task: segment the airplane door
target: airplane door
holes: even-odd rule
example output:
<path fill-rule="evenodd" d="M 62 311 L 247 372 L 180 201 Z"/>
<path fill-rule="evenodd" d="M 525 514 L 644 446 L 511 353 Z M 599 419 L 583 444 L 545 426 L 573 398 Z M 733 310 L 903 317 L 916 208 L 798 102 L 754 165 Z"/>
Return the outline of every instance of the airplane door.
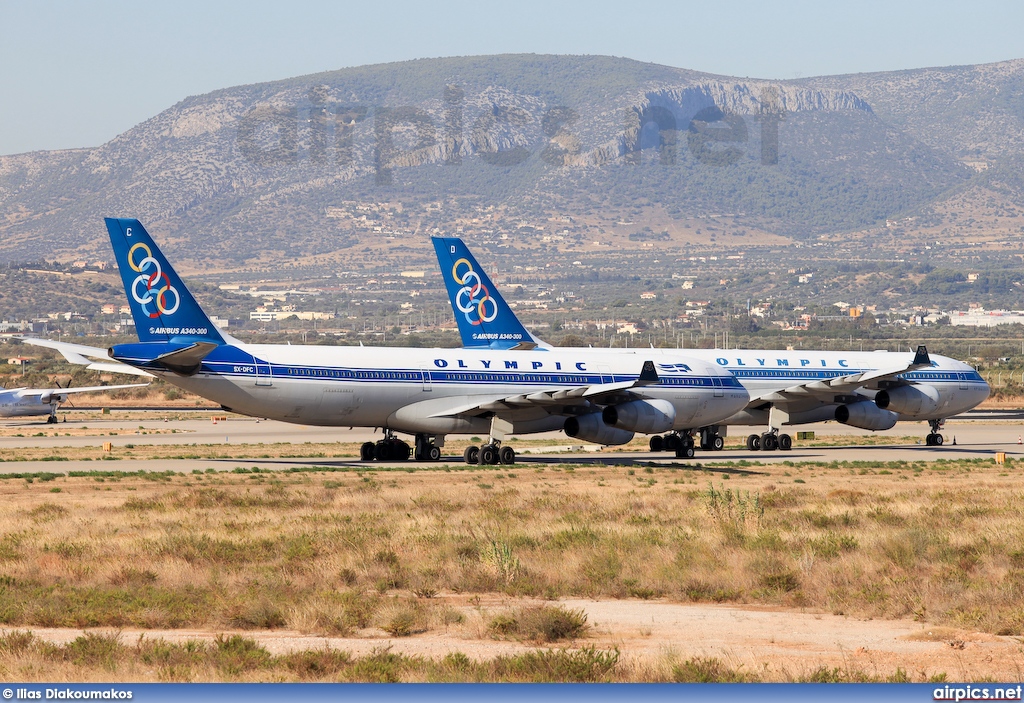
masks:
<path fill-rule="evenodd" d="M 432 381 L 429 369 L 425 367 L 420 368 L 421 373 L 422 387 L 422 392 L 432 392 Z"/>
<path fill-rule="evenodd" d="M 959 390 L 969 390 L 968 375 L 965 373 L 958 373 L 959 385 Z"/>
<path fill-rule="evenodd" d="M 713 384 L 714 388 L 714 397 L 724 397 L 724 391 L 722 383 L 722 379 L 719 377 L 712 377 Z"/>
<path fill-rule="evenodd" d="M 269 364 L 257 362 L 256 365 L 256 378 L 255 385 L 258 386 L 269 387 L 273 385 L 271 372 Z"/>
<path fill-rule="evenodd" d="M 601 376 L 601 383 L 604 384 L 613 383 L 613 376 L 611 370 L 609 366 L 598 366 L 598 370 Z"/>

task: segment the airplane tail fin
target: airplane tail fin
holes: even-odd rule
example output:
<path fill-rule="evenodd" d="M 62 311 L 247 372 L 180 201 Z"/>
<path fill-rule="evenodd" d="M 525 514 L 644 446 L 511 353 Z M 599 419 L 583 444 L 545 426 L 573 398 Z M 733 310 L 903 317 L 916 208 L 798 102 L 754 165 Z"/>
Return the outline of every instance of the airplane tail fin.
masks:
<path fill-rule="evenodd" d="M 210 342 L 216 345 L 224 344 L 226 339 L 203 311 L 139 220 L 130 218 L 104 218 L 140 342 Z"/>
<path fill-rule="evenodd" d="M 445 283 L 464 348 L 521 349 L 548 348 L 546 344 L 528 332 L 505 301 L 495 286 L 462 240 L 458 238 L 434 237 L 432 241 Z"/>

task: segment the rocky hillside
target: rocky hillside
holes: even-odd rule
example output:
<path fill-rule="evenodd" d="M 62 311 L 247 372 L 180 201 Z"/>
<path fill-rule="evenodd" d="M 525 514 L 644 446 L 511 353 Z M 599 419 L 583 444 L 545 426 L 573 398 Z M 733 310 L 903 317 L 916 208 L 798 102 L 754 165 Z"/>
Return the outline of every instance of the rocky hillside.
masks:
<path fill-rule="evenodd" d="M 102 216 L 138 216 L 184 259 L 225 270 L 265 265 L 282 257 L 309 257 L 344 251 L 376 233 L 364 207 L 381 202 L 405 212 L 403 226 L 390 232 L 412 243 L 486 212 L 498 211 L 480 231 L 495 232 L 556 216 L 642 223 L 652 214 L 677 220 L 729 212 L 759 231 L 800 239 L 882 225 L 887 218 L 938 217 L 936 205 L 975 187 L 1024 208 L 1024 180 L 1018 175 L 1024 152 L 1024 62 L 783 81 L 745 80 L 608 57 L 508 55 L 425 60 L 362 67 L 228 89 L 188 98 L 98 148 L 0 156 L 0 262 L 86 256 L 109 259 Z"/>

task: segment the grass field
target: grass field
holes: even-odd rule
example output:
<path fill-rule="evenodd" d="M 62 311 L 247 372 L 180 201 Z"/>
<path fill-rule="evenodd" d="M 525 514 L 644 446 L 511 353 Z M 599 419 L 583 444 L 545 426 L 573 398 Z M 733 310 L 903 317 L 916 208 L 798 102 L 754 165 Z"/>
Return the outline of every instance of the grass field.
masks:
<path fill-rule="evenodd" d="M 912 617 L 926 623 L 1017 636 L 1024 630 L 1024 502 L 1016 464 L 969 461 L 793 463 L 770 466 L 747 462 L 687 469 L 574 466 L 469 468 L 464 465 L 388 471 L 316 470 L 273 472 L 254 467 L 233 473 L 139 474 L 99 471 L 73 476 L 46 474 L 0 479 L 0 622 L 11 632 L 35 627 L 184 628 L 240 632 L 280 628 L 327 636 L 378 632 L 397 637 L 443 631 L 571 648 L 559 656 L 584 659 L 536 661 L 521 671 L 504 660 L 461 662 L 424 659 L 397 664 L 383 653 L 375 660 L 322 651 L 320 665 L 256 653 L 260 665 L 223 665 L 224 649 L 259 647 L 252 643 L 207 644 L 180 651 L 165 643 L 83 642 L 74 647 L 109 650 L 114 669 L 79 652 L 8 633 L 0 644 L 0 669 L 9 677 L 34 678 L 54 662 L 84 675 L 198 680 L 324 677 L 376 680 L 542 680 L 551 667 L 580 666 L 576 680 L 672 680 L 686 660 L 656 668 L 625 668 L 613 652 L 585 650 L 587 624 L 557 605 L 558 598 L 575 596 L 772 605 L 873 618 Z M 548 600 L 552 606 L 537 612 L 513 609 L 470 619 L 447 600 L 491 594 Z M 710 667 L 728 680 L 729 667 L 701 660 L 697 669 Z M 366 672 L 383 661 L 390 662 L 387 674 Z"/>

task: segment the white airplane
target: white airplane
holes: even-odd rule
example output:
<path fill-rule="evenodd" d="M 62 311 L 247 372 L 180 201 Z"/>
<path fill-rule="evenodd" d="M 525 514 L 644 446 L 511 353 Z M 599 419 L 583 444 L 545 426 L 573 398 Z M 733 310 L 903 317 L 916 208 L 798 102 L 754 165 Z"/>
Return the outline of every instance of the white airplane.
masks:
<path fill-rule="evenodd" d="M 414 434 L 416 459 L 437 460 L 446 434 L 490 434 L 487 445 L 468 448 L 463 458 L 470 463 L 513 463 L 516 452 L 502 443 L 507 435 L 565 429 L 573 436 L 600 444 L 624 444 L 637 433 L 664 432 L 713 424 L 743 409 L 749 400 L 747 393 L 730 372 L 680 354 L 658 355 L 673 368 L 660 375 L 651 360 L 633 355 L 612 356 L 587 350 L 552 351 L 542 357 L 529 351 L 260 345 L 242 343 L 215 328 L 138 220 L 107 218 L 106 224 L 141 342 L 116 345 L 109 350 L 110 358 L 148 372 L 237 413 L 303 424 L 384 428 L 384 439 L 362 445 L 361 459 L 407 459 L 412 449 L 394 433 Z"/>
<path fill-rule="evenodd" d="M 656 361 L 659 375 L 671 374 L 674 362 L 661 358 L 660 353 L 687 355 L 731 372 L 750 393 L 747 407 L 720 422 L 699 427 L 697 432 L 701 449 L 722 449 L 724 425 L 768 426 L 767 432 L 747 436 L 746 447 L 752 450 L 792 449 L 792 436 L 779 432 L 783 427 L 832 420 L 865 430 L 888 430 L 898 421 L 927 421 L 931 429 L 925 444 L 938 447 L 945 441 L 940 431 L 945 419 L 974 408 L 989 396 L 989 386 L 975 369 L 962 362 L 944 356 L 930 356 L 923 345 L 915 352 L 864 352 L 710 350 L 604 350 L 608 355 L 638 354 Z M 569 353 L 575 350 L 550 346 L 526 330 L 460 238 L 438 237 L 432 239 L 465 349 L 495 349 L 530 348 L 539 359 L 549 352 Z M 674 450 L 695 443 L 688 429 L 655 436 L 650 439 L 651 451 Z"/>
<path fill-rule="evenodd" d="M 20 388 L 0 391 L 0 417 L 19 417 L 48 415 L 47 423 L 57 423 L 56 414 L 60 405 L 68 401 L 69 396 L 75 394 L 105 392 L 128 388 L 144 387 L 149 384 L 138 384 L 68 388 L 43 389 L 37 388 Z"/>

